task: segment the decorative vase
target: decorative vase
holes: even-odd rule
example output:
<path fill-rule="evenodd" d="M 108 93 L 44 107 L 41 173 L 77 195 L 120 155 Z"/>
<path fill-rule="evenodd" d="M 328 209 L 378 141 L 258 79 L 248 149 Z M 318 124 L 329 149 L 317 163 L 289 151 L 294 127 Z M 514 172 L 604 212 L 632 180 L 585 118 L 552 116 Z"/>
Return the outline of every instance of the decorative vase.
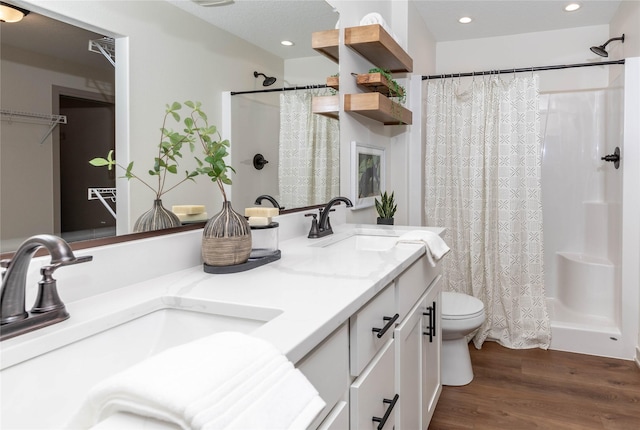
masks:
<path fill-rule="evenodd" d="M 181 221 L 174 213 L 163 207 L 161 199 L 154 200 L 152 209 L 142 214 L 137 220 L 134 225 L 134 232 L 144 232 L 164 229 L 181 226 Z"/>
<path fill-rule="evenodd" d="M 241 215 L 234 211 L 229 201 L 225 201 L 221 211 L 208 220 L 203 230 L 202 255 L 205 264 L 212 266 L 230 266 L 245 263 L 248 259 L 251 252 L 252 245 L 251 236 L 251 230 L 247 220 Z"/>
<path fill-rule="evenodd" d="M 377 224 L 380 225 L 394 225 L 394 218 L 384 218 L 378 217 L 377 220 Z"/>

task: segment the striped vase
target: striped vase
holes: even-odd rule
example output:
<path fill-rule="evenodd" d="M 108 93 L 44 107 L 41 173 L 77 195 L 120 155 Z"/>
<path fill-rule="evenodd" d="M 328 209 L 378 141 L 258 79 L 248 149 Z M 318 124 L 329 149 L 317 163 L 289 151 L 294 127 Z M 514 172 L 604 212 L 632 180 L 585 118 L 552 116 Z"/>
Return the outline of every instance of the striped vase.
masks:
<path fill-rule="evenodd" d="M 134 225 L 134 232 L 144 232 L 164 229 L 181 226 L 181 221 L 174 213 L 163 207 L 161 199 L 155 199 L 152 209 L 142 214 L 137 220 Z"/>
<path fill-rule="evenodd" d="M 205 264 L 212 266 L 227 266 L 245 263 L 248 259 L 251 252 L 252 243 L 250 227 L 245 217 L 234 211 L 229 201 L 225 201 L 221 211 L 208 220 L 203 230 L 202 255 Z"/>

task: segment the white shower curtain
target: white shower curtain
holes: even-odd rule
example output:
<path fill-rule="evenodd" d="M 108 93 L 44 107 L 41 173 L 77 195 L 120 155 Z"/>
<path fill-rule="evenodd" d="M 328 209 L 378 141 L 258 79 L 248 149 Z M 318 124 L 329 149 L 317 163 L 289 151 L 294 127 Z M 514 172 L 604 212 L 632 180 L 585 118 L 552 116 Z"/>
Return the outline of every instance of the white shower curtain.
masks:
<path fill-rule="evenodd" d="M 478 349 L 487 338 L 511 348 L 548 348 L 551 334 L 543 281 L 543 243 L 540 174 L 541 156 L 538 103 L 538 76 L 505 80 L 495 77 L 488 79 L 475 79 L 465 91 L 458 79 L 435 80 L 427 82 L 426 165 L 425 211 L 427 224 L 447 227 L 446 240 L 452 249 L 451 255 L 444 259 L 445 290 L 467 293 L 481 299 L 485 305 L 486 320 L 474 337 L 474 343 Z"/>
<path fill-rule="evenodd" d="M 337 120 L 312 113 L 311 103 L 313 95 L 319 95 L 325 91 L 290 91 L 280 95 L 279 181 L 280 204 L 286 207 L 299 207 L 324 203 L 339 194 L 339 124 Z"/>

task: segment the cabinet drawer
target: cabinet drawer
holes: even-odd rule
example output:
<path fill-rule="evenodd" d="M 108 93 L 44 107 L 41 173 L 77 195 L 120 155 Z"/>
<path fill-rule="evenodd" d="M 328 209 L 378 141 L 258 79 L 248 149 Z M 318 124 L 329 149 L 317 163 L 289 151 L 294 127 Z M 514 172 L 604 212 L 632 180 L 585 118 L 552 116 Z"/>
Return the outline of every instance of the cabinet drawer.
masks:
<path fill-rule="evenodd" d="M 390 339 L 357 379 L 353 383 L 350 389 L 351 429 L 376 429 L 383 424 L 379 420 L 386 418 L 385 425 L 381 429 L 393 429 L 395 419 L 395 407 L 397 403 L 394 380 L 395 357 L 394 350 L 394 340 Z"/>
<path fill-rule="evenodd" d="M 423 256 L 405 271 L 396 281 L 395 289 L 398 306 L 398 313 L 401 315 L 407 315 L 410 310 L 432 282 L 441 271 L 441 265 L 433 267 L 429 264 L 426 256 Z"/>
<path fill-rule="evenodd" d="M 349 373 L 349 355 L 348 330 L 347 325 L 344 324 L 295 365 L 316 389 L 326 404 L 325 408 L 317 417 L 312 428 L 316 427 L 327 415 L 331 410 L 344 396 L 347 391 L 351 379 Z"/>
<path fill-rule="evenodd" d="M 356 314 L 350 318 L 350 333 L 351 339 L 350 343 L 351 375 L 358 376 L 364 368 L 385 343 L 392 335 L 395 324 L 400 318 L 396 316 L 395 307 L 394 286 L 390 285 L 366 305 Z M 387 330 L 382 332 L 386 326 Z"/>

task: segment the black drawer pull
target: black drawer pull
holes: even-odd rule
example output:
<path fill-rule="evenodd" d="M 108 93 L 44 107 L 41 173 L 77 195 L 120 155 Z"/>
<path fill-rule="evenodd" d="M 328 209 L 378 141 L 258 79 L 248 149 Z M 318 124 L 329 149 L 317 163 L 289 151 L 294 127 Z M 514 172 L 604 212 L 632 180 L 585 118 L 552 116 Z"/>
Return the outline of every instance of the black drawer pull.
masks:
<path fill-rule="evenodd" d="M 372 420 L 374 422 L 378 422 L 377 430 L 382 430 L 392 411 L 396 403 L 399 398 L 399 394 L 395 394 L 394 398 L 391 400 L 387 399 L 383 399 L 383 403 L 390 405 L 385 412 L 384 416 L 381 418 L 377 417 L 373 417 Z"/>
<path fill-rule="evenodd" d="M 393 325 L 399 317 L 399 314 L 396 313 L 393 317 L 383 317 L 383 320 L 388 322 L 387 323 L 383 328 L 372 328 L 372 331 L 377 333 L 376 337 L 380 338 L 384 336 L 384 335 Z"/>
<path fill-rule="evenodd" d="M 426 328 L 428 331 L 422 333 L 429 336 L 429 342 L 433 342 L 433 338 L 436 336 L 436 314 L 437 316 L 436 309 L 436 302 L 434 301 L 432 307 L 427 307 L 427 311 L 422 314 L 429 317 L 429 322 Z"/>

